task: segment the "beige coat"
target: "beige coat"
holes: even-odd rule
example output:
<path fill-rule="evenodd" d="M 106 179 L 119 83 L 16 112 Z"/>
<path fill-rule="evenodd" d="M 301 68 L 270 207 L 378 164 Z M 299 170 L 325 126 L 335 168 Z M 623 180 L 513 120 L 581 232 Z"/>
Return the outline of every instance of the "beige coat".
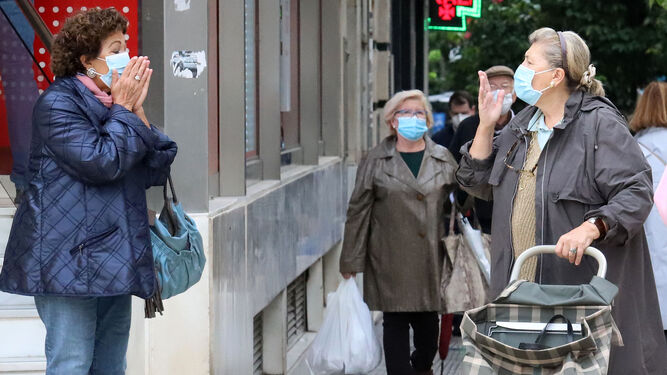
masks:
<path fill-rule="evenodd" d="M 361 162 L 357 174 L 355 186 L 348 208 L 340 266 L 340 272 L 364 272 L 364 298 L 371 310 L 394 312 L 441 311 L 442 305 L 439 289 L 444 251 L 441 240 L 444 234 L 444 204 L 450 193 L 456 186 L 455 175 L 457 164 L 448 150 L 436 144 L 427 137 L 424 157 L 416 180 L 396 148 L 396 136 L 389 136 L 369 152 L 368 156 Z"/>

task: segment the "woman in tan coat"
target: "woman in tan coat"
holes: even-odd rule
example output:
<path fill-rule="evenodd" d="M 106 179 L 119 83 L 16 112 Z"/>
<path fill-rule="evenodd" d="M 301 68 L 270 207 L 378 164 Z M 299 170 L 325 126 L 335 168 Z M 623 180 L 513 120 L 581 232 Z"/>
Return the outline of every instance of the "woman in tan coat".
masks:
<path fill-rule="evenodd" d="M 444 251 L 441 242 L 444 232 L 443 208 L 446 199 L 456 185 L 455 179 L 456 163 L 448 150 L 430 140 L 426 132 L 433 122 L 429 103 L 420 90 L 398 92 L 385 106 L 384 119 L 392 134 L 375 147 L 360 164 L 348 210 L 340 266 L 340 271 L 346 279 L 360 272 L 364 272 L 364 297 L 370 309 L 384 311 L 384 345 L 387 373 L 391 375 L 430 374 L 432 362 L 438 347 L 438 312 L 442 310 L 439 288 Z M 410 355 L 409 330 L 412 326 L 416 351 Z"/>

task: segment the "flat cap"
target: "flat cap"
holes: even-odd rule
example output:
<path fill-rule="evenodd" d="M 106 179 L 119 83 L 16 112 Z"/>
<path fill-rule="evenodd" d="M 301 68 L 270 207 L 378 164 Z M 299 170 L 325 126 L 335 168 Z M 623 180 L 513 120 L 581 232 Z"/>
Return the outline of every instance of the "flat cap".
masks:
<path fill-rule="evenodd" d="M 514 71 L 510 68 L 506 66 L 502 65 L 497 65 L 491 67 L 485 71 L 486 74 L 488 78 L 499 76 L 507 76 L 513 79 L 514 75 Z"/>

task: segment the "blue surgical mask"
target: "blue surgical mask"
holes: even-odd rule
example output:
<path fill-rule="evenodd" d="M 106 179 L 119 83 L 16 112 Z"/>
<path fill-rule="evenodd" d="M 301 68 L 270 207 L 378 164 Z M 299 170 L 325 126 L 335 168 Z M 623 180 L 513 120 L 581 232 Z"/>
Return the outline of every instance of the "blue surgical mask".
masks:
<path fill-rule="evenodd" d="M 108 73 L 104 74 L 104 75 L 97 73 L 102 81 L 111 89 L 113 69 L 117 70 L 119 76 L 121 75 L 125 68 L 128 64 L 130 60 L 129 51 L 126 51 L 121 53 L 109 55 L 104 59 L 98 57 L 97 59 L 105 61 L 109 69 Z"/>
<path fill-rule="evenodd" d="M 398 133 L 403 137 L 411 141 L 416 141 L 422 138 L 428 129 L 427 124 L 425 119 L 420 119 L 415 116 L 411 117 L 398 117 Z"/>
<path fill-rule="evenodd" d="M 535 90 L 532 86 L 532 81 L 535 75 L 555 70 L 555 68 L 545 70 L 538 72 L 536 72 L 520 64 L 514 75 L 514 89 L 518 98 L 530 105 L 535 105 L 541 96 L 543 92 L 552 87 L 551 85 L 541 90 Z"/>

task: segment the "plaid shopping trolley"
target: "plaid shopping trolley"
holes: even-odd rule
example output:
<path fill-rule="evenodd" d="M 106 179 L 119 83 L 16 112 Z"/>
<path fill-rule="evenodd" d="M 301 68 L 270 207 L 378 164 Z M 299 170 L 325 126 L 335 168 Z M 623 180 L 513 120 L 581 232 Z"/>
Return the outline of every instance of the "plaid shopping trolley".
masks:
<path fill-rule="evenodd" d="M 466 351 L 461 368 L 463 374 L 607 374 L 611 345 L 623 345 L 622 340 L 611 314 L 611 302 L 619 290 L 615 285 L 604 279 L 607 267 L 604 255 L 597 249 L 590 247 L 584 253 L 594 257 L 599 263 L 598 273 L 587 285 L 544 285 L 517 279 L 522 263 L 529 257 L 544 253 L 553 253 L 556 246 L 537 246 L 527 250 L 517 258 L 507 287 L 494 302 L 465 312 L 462 324 L 463 345 Z"/>

